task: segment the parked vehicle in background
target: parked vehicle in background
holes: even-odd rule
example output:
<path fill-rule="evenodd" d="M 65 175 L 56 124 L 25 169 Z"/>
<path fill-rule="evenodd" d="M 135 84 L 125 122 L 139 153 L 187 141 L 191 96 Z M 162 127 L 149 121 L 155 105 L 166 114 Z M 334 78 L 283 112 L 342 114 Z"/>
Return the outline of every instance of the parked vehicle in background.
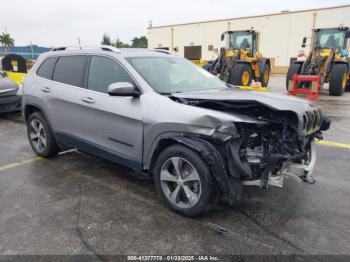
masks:
<path fill-rule="evenodd" d="M 205 70 L 184 59 L 160 50 L 121 50 L 104 46 L 100 48 L 58 48 L 42 55 L 27 76 L 24 85 L 24 115 L 27 125 L 28 139 L 34 151 L 41 157 L 52 157 L 61 150 L 73 148 L 126 165 L 140 174 L 154 179 L 159 194 L 169 208 L 183 215 L 192 217 L 202 215 L 220 200 L 232 205 L 241 199 L 241 185 L 255 185 L 266 189 L 268 185 L 282 187 L 285 174 L 296 176 L 307 182 L 314 182 L 312 174 L 316 159 L 314 139 L 322 139 L 322 130 L 327 130 L 330 124 L 317 107 L 306 101 L 282 95 L 244 91 L 226 84 Z"/>
<path fill-rule="evenodd" d="M 23 81 L 24 78 L 29 68 L 28 69 L 28 64 L 26 59 L 20 55 L 16 54 L 8 54 L 5 56 L 0 58 L 0 70 L 6 72 L 8 77 L 17 83 L 18 85 L 22 85 Z"/>
<path fill-rule="evenodd" d="M 8 77 L 6 73 L 2 71 L 0 71 L 0 113 L 6 113 L 10 112 L 19 111 L 21 108 L 22 91 L 21 87 L 17 85 L 14 81 L 9 78 Z"/>
<path fill-rule="evenodd" d="M 219 76 L 221 80 L 234 85 L 241 86 L 247 86 L 251 85 L 252 81 L 260 82 L 262 87 L 267 87 L 269 80 L 271 68 L 270 60 L 268 58 L 264 58 L 262 54 L 259 50 L 259 32 L 252 30 L 246 30 L 242 31 L 228 31 L 222 34 L 221 38 L 222 42 L 226 37 L 226 47 L 221 49 L 221 52 L 219 56 L 210 66 L 206 66 L 209 72 Z"/>
<path fill-rule="evenodd" d="M 290 65 L 286 79 L 286 86 L 287 90 L 292 91 L 292 78 L 294 74 L 298 75 L 313 76 L 320 76 L 319 81 L 320 88 L 321 90 L 325 83 L 329 83 L 329 94 L 332 96 L 342 96 L 346 90 L 350 90 L 350 60 L 349 56 L 350 48 L 350 31 L 348 27 L 340 27 L 338 28 L 332 28 L 314 29 L 313 32 L 311 44 L 311 50 L 306 59 L 298 59 Z M 312 88 L 310 82 L 300 82 L 298 87 L 305 88 Z M 302 47 L 306 47 L 307 38 L 304 36 Z"/>

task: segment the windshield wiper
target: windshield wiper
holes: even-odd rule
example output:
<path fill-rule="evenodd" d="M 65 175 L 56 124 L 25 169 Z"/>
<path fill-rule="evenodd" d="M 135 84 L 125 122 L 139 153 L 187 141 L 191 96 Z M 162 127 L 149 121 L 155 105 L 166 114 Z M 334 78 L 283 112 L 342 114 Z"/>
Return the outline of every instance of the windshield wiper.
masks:
<path fill-rule="evenodd" d="M 172 92 L 159 92 L 159 94 L 164 95 L 170 95 L 178 93 L 182 93 L 182 91 L 176 91 Z"/>

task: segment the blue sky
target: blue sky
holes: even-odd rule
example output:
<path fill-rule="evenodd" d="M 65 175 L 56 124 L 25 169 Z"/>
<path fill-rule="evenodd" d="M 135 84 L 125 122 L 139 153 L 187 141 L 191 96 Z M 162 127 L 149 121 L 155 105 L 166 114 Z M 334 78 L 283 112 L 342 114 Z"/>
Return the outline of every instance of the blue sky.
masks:
<path fill-rule="evenodd" d="M 122 41 L 127 42 L 135 36 L 145 35 L 148 23 L 151 19 L 154 26 L 197 21 L 238 17 L 277 12 L 284 10 L 297 10 L 350 4 L 350 0 L 295 0 L 291 1 L 275 0 L 252 0 L 248 1 L 226 0 L 125 0 L 93 0 L 12 0 L 10 1 L 2 1 L 0 16 L 0 32 L 6 30 L 13 36 L 16 45 L 26 45 L 32 42 L 43 46 L 76 45 L 79 36 L 83 45 L 98 45 L 101 40 L 103 33 L 109 33 L 113 39 L 119 37 Z"/>

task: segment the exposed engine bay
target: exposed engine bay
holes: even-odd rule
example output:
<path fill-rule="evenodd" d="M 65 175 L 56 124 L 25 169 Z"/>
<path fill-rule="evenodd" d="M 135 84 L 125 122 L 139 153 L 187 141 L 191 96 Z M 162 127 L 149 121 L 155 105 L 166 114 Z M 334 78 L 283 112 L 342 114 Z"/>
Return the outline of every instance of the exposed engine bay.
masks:
<path fill-rule="evenodd" d="M 235 114 L 248 116 L 256 119 L 257 123 L 237 122 L 231 127 L 219 127 L 220 132 L 230 134 L 230 129 L 232 134 L 237 133 L 238 135 L 225 140 L 223 143 L 217 143 L 216 146 L 224 157 L 230 175 L 236 180 L 240 180 L 243 185 L 253 185 L 262 187 L 267 189 L 268 185 L 282 187 L 284 176 L 287 175 L 298 177 L 304 181 L 314 184 L 315 180 L 311 176 L 316 159 L 314 144 L 315 139 L 322 139 L 322 131 L 327 130 L 330 126 L 330 122 L 317 107 L 313 108 L 307 111 L 301 116 L 292 111 L 288 111 L 274 110 L 267 106 L 255 101 L 222 101 L 203 99 L 192 99 L 182 98 L 177 101 L 186 104 Z"/>

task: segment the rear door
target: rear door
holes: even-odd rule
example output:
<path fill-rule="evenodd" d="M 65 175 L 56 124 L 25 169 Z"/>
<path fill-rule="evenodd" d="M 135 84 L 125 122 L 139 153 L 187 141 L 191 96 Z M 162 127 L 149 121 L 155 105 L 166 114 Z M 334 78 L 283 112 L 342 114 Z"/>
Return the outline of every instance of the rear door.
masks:
<path fill-rule="evenodd" d="M 79 119 L 81 108 L 81 97 L 83 96 L 85 71 L 88 60 L 88 55 L 70 55 L 66 56 L 60 56 L 55 65 L 52 80 L 46 91 L 42 90 L 50 94 L 50 98 L 47 102 L 48 112 L 51 125 L 52 125 L 56 135 L 62 141 L 74 146 L 76 145 L 72 139 L 75 138 L 80 140 L 87 136 L 86 135 L 84 129 L 81 125 Z"/>
<path fill-rule="evenodd" d="M 142 156 L 143 132 L 141 109 L 141 102 L 139 98 L 110 96 L 107 93 L 108 86 L 112 83 L 119 82 L 129 82 L 136 86 L 133 79 L 120 63 L 113 58 L 105 56 L 91 56 L 87 71 L 86 84 L 87 88 L 81 93 L 79 120 L 80 128 L 84 129 L 84 134 L 86 139 L 90 144 L 95 146 L 96 153 L 100 154 L 105 154 L 104 157 L 120 162 L 134 168 L 140 168 Z"/>

